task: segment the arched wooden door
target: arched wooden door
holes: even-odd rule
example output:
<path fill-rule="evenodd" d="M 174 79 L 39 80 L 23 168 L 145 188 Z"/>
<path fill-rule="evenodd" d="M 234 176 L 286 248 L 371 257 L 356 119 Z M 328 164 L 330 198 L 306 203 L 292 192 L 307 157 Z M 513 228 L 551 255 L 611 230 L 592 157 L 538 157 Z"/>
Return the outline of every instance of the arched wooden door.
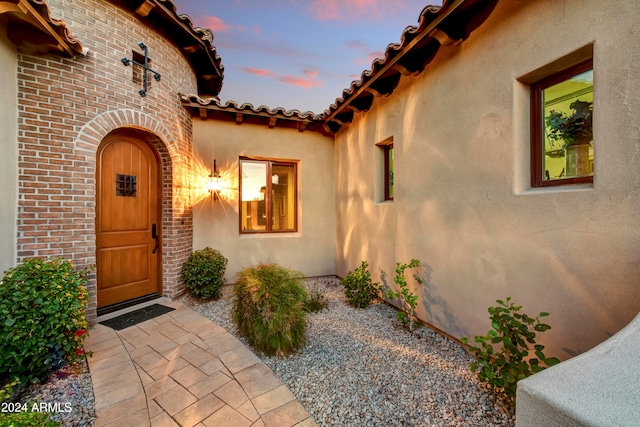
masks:
<path fill-rule="evenodd" d="M 96 214 L 96 234 L 97 294 L 98 308 L 161 292 L 159 271 L 161 248 L 160 242 L 161 230 L 159 161 L 153 149 L 142 140 L 126 134 L 116 134 L 105 137 L 98 150 L 97 158 L 96 183 L 97 187 Z"/>

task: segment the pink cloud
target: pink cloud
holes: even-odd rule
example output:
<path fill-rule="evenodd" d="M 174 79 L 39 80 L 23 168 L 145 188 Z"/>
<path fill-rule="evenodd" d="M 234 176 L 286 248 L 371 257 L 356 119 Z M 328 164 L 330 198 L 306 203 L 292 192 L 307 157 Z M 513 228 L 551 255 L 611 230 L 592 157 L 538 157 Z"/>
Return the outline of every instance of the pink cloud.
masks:
<path fill-rule="evenodd" d="M 303 73 L 309 77 L 311 79 L 313 79 L 318 73 L 317 69 L 316 71 L 307 70 L 303 70 Z"/>
<path fill-rule="evenodd" d="M 232 26 L 228 24 L 218 17 L 209 15 L 205 15 L 195 19 L 195 22 L 198 26 L 212 30 L 214 32 L 225 32 L 231 30 Z"/>
<path fill-rule="evenodd" d="M 396 9 L 403 6 L 402 1 L 390 0 L 312 0 L 310 3 L 310 10 L 318 20 L 324 21 L 329 20 L 354 20 L 358 21 L 364 19 L 379 19 Z"/>
<path fill-rule="evenodd" d="M 250 67 L 245 67 L 241 70 L 255 75 L 276 78 L 278 77 L 276 73 L 270 70 L 266 69 L 262 69 Z"/>
<path fill-rule="evenodd" d="M 287 75 L 280 78 L 280 81 L 286 84 L 297 86 L 308 89 L 309 88 L 322 86 L 322 83 L 320 81 L 316 81 L 311 78 L 296 77 Z"/>

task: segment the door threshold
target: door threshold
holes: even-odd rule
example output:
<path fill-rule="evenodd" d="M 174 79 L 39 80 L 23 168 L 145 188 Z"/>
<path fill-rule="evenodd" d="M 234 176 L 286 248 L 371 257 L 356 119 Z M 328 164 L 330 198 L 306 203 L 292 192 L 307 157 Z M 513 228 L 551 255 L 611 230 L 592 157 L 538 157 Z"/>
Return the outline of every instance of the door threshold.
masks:
<path fill-rule="evenodd" d="M 143 308 L 156 303 L 163 299 L 158 293 L 151 294 L 129 300 L 103 307 L 97 309 L 97 320 L 98 322 L 110 319 L 119 315 L 125 314 L 140 308 Z"/>

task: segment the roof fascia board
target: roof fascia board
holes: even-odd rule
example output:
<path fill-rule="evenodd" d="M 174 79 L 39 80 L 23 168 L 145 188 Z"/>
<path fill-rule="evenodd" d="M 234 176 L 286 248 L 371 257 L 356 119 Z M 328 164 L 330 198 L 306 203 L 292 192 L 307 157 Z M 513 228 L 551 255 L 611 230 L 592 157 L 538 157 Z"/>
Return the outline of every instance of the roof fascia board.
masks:
<path fill-rule="evenodd" d="M 396 63 L 409 51 L 426 37 L 434 37 L 438 31 L 437 27 L 440 23 L 454 12 L 457 8 L 463 4 L 466 0 L 454 0 L 445 10 L 438 14 L 436 18 L 426 26 L 424 30 L 408 43 L 403 50 L 388 61 L 374 76 L 364 83 L 346 100 L 333 111 L 325 117 L 325 121 L 329 121 L 334 120 L 337 115 L 343 110 L 348 107 L 350 103 L 364 92 L 369 91 L 370 86 L 377 81 L 386 72 L 395 66 Z"/>

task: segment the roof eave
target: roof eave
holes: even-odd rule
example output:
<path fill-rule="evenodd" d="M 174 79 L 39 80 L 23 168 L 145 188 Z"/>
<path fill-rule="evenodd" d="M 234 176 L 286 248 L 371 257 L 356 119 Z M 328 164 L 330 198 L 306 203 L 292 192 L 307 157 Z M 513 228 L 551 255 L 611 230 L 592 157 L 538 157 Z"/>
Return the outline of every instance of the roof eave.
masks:
<path fill-rule="evenodd" d="M 324 112 L 324 122 L 334 132 L 339 131 L 341 127 L 352 122 L 355 113 L 366 111 L 371 107 L 375 97 L 388 96 L 395 90 L 402 76 L 420 74 L 436 55 L 441 46 L 459 45 L 468 38 L 471 32 L 483 23 L 491 13 L 499 0 L 445 0 L 441 7 L 427 6 L 421 11 L 418 27 L 409 26 L 403 31 L 401 44 L 392 44 L 387 47 L 384 58 L 380 58 L 373 61 L 371 69 L 363 72 L 360 80 L 352 82 L 351 86 L 343 91 L 342 96 Z"/>

